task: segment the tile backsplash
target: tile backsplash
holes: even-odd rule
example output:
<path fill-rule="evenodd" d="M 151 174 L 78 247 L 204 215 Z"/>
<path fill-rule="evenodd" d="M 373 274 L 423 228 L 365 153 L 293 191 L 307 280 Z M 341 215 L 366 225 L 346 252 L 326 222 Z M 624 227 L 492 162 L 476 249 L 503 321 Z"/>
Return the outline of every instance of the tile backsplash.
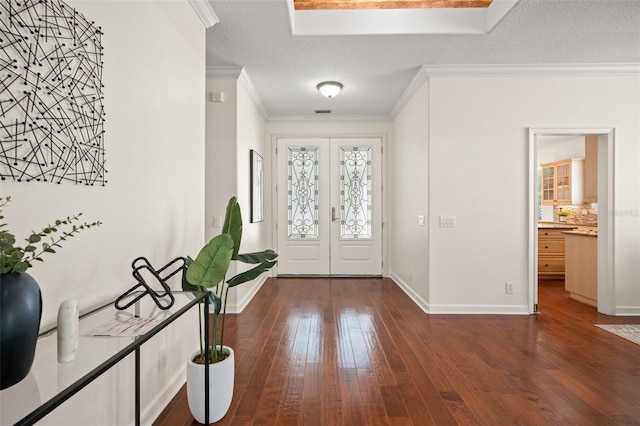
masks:
<path fill-rule="evenodd" d="M 570 212 L 570 216 L 567 217 L 567 224 L 586 225 L 595 225 L 598 221 L 598 210 L 592 208 L 592 204 L 588 203 L 581 205 L 576 205 L 554 206 L 553 209 L 553 219 L 555 222 L 559 222 L 558 212 L 562 209 Z"/>

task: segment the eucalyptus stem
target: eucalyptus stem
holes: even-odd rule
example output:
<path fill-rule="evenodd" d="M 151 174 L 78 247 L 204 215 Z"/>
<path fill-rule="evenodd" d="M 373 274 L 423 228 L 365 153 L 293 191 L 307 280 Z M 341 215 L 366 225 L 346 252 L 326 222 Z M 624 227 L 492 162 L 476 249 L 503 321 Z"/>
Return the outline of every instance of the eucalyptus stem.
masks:
<path fill-rule="evenodd" d="M 62 235 L 57 240 L 51 239 L 51 244 L 43 243 L 41 251 L 37 253 L 34 251 L 29 252 L 29 261 L 35 260 L 45 253 L 55 253 L 51 247 L 61 247 L 60 243 L 69 237 L 73 237 L 76 234 L 80 233 L 80 231 L 94 226 L 100 226 L 102 223 L 98 221 L 90 224 L 88 222 L 78 226 L 73 225 L 72 231 L 63 231 Z M 31 243 L 39 242 L 40 237 L 56 231 L 58 226 L 71 224 L 72 221 L 77 221 L 82 214 L 82 212 L 72 217 L 68 217 L 65 221 L 56 221 L 56 225 L 47 227 L 39 234 L 33 234 L 28 241 L 31 245 Z M 37 239 L 39 241 L 32 241 L 32 239 Z"/>
<path fill-rule="evenodd" d="M 61 243 L 69 238 L 73 238 L 83 230 L 102 225 L 102 222 L 98 221 L 77 225 L 73 224 L 79 221 L 82 213 L 70 216 L 63 220 L 55 220 L 53 225 L 49 224 L 39 232 L 31 231 L 29 237 L 25 239 L 27 246 L 16 245 L 16 236 L 5 228 L 3 210 L 11 198 L 0 197 L 0 231 L 0 274 L 9 273 L 23 273 L 33 266 L 32 261 L 43 261 L 41 256 L 47 253 L 53 254 L 57 251 L 53 248 L 62 248 Z M 60 233 L 58 238 L 53 238 L 55 233 Z M 50 242 L 43 241 L 47 236 Z"/>

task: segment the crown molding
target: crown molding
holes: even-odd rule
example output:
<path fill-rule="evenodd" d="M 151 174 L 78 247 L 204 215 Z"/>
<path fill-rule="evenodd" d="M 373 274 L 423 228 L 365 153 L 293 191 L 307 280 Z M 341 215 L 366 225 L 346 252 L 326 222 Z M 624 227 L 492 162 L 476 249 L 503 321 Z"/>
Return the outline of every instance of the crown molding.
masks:
<path fill-rule="evenodd" d="M 240 76 L 244 69 L 243 67 L 233 66 L 226 67 L 206 67 L 206 76 L 207 80 L 216 79 L 228 79 L 239 80 Z"/>
<path fill-rule="evenodd" d="M 402 94 L 394 106 L 391 110 L 389 114 L 389 119 L 391 120 L 395 119 L 400 112 L 414 96 L 420 88 L 429 77 L 425 70 L 426 66 L 421 66 L 418 70 L 411 81 Z"/>
<path fill-rule="evenodd" d="M 405 90 L 391 110 L 389 119 L 393 120 L 412 98 L 418 90 L 429 78 L 466 77 L 534 76 L 635 76 L 640 75 L 640 63 L 582 64 L 496 64 L 448 65 L 427 65 L 421 66 Z"/>
<path fill-rule="evenodd" d="M 288 115 L 270 116 L 260 96 L 244 68 L 235 66 L 223 67 L 207 67 L 206 72 L 207 79 L 231 79 L 239 81 L 256 107 L 267 122 L 384 122 L 394 120 L 423 84 L 430 78 L 465 77 L 533 76 L 631 76 L 640 75 L 640 64 L 634 63 L 622 63 L 620 64 L 521 64 L 487 65 L 483 64 L 467 65 L 427 65 L 421 66 L 388 115 L 373 116 L 361 115 L 321 116 L 317 115 Z"/>
<path fill-rule="evenodd" d="M 629 75 L 640 75 L 640 63 L 610 63 L 604 64 L 592 63 L 590 64 L 584 63 L 578 64 L 496 64 L 452 65 L 428 65 L 422 66 L 420 72 L 425 73 L 427 78 L 432 77 L 452 77 L 475 76 L 546 76 L 551 75 L 560 76 L 564 75 L 583 76 L 606 76 Z"/>
<path fill-rule="evenodd" d="M 189 0 L 189 2 L 204 25 L 206 29 L 212 27 L 216 24 L 219 23 L 219 19 L 215 13 L 209 1 L 205 0 Z"/>
<path fill-rule="evenodd" d="M 265 121 L 268 121 L 269 115 L 267 110 L 260 96 L 244 68 L 245 67 L 230 66 L 226 67 L 206 67 L 206 76 L 207 80 L 236 80 L 240 83 L 255 106 L 259 111 Z"/>
<path fill-rule="evenodd" d="M 267 110 L 260 96 L 244 68 L 242 68 L 238 80 L 245 90 L 257 109 L 259 110 L 264 120 L 268 122 L 269 115 Z"/>

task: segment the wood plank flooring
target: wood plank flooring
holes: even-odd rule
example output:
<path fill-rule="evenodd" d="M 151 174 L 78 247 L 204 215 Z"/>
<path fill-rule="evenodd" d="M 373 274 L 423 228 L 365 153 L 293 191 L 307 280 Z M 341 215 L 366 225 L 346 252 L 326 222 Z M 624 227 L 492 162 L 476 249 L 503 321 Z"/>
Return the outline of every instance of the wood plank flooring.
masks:
<path fill-rule="evenodd" d="M 640 323 L 640 317 L 611 317 L 598 314 L 596 309 L 569 299 L 561 281 L 541 281 L 539 291 L 540 314 L 531 316 L 487 315 L 426 315 L 389 279 L 276 278 L 266 283 L 244 312 L 227 318 L 227 343 L 234 347 L 236 355 L 236 387 L 230 412 L 217 424 L 224 425 L 635 425 L 640 424 L 640 346 L 595 327 L 596 323 Z M 184 386 L 154 425 L 197 425 L 190 415 Z"/>

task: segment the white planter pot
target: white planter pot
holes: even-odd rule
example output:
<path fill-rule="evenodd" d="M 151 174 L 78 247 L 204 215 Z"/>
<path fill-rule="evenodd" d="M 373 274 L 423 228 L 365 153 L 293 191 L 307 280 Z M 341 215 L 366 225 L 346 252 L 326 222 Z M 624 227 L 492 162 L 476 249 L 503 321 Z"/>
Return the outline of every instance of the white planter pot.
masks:
<path fill-rule="evenodd" d="M 220 362 L 209 365 L 209 422 L 212 423 L 216 422 L 223 418 L 229 409 L 231 404 L 234 387 L 234 351 L 229 347 L 223 345 L 223 351 L 228 351 L 229 355 L 226 359 Z M 205 388 L 204 365 L 194 363 L 191 359 L 201 351 L 197 351 L 190 356 L 187 366 L 187 392 L 189 408 L 195 420 L 201 424 L 205 424 Z"/>

